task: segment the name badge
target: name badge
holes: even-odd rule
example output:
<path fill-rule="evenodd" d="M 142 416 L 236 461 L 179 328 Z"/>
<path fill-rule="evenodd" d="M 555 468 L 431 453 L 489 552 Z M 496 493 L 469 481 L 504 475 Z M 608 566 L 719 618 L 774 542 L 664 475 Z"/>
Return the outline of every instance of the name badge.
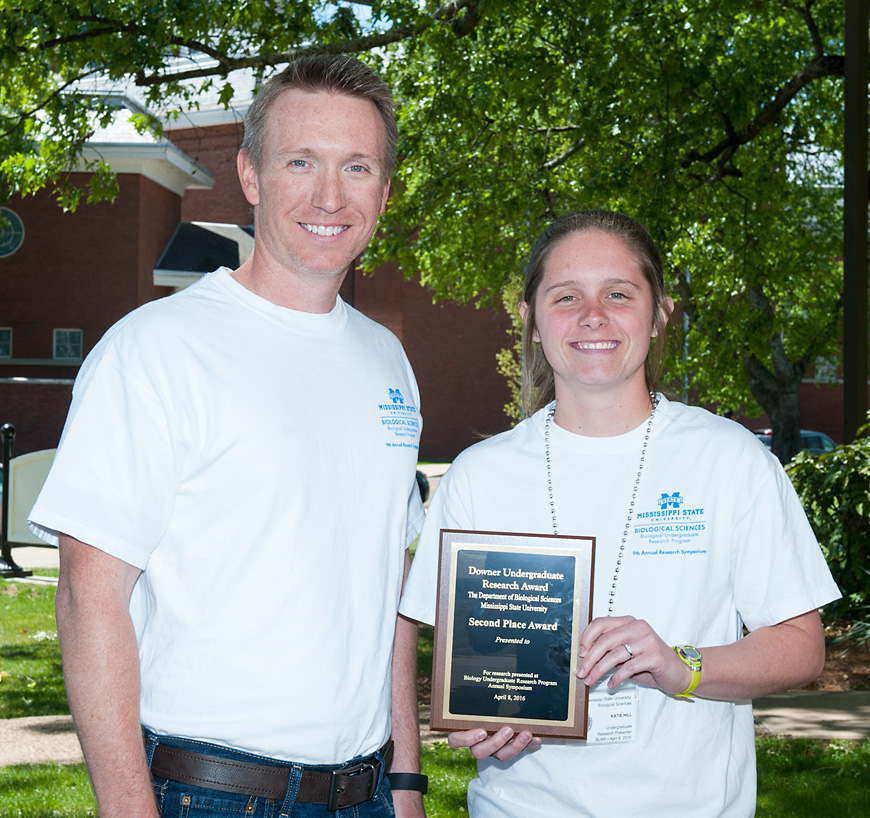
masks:
<path fill-rule="evenodd" d="M 639 694 L 638 685 L 628 680 L 613 690 L 607 688 L 607 683 L 613 674 L 610 673 L 599 681 L 590 691 L 586 740 L 588 744 L 625 742 L 636 739 Z"/>

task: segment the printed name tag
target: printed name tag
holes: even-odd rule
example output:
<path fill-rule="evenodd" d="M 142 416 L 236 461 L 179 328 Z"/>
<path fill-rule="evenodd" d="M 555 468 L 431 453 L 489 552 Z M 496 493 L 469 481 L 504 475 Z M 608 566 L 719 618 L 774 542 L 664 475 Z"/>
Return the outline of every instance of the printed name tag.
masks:
<path fill-rule="evenodd" d="M 607 683 L 613 673 L 602 678 L 590 691 L 589 700 L 587 744 L 624 742 L 634 740 L 636 736 L 639 692 L 637 685 L 629 680 L 614 690 L 607 689 Z"/>

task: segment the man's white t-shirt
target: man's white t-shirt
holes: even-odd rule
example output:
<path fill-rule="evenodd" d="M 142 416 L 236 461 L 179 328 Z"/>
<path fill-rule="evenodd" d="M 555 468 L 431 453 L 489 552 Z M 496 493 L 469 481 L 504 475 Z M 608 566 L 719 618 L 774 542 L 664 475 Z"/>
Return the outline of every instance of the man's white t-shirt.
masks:
<path fill-rule="evenodd" d="M 306 763 L 336 763 L 377 749 L 390 734 L 390 662 L 405 550 L 422 526 L 422 508 L 414 477 L 421 423 L 417 385 L 401 346 L 393 335 L 339 300 L 329 314 L 309 314 L 281 308 L 245 289 L 223 268 L 179 294 L 145 305 L 117 323 L 88 357 L 77 380 L 69 416 L 51 473 L 30 516 L 31 529 L 51 543 L 63 532 L 143 570 L 130 603 L 140 649 L 142 723 L 157 732 L 208 741 L 259 754 Z"/>

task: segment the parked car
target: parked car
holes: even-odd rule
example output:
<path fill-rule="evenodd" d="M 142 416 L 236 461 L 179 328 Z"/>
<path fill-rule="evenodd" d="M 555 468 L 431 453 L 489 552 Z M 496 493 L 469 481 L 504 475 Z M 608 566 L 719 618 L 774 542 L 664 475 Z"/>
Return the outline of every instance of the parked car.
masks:
<path fill-rule="evenodd" d="M 837 444 L 826 434 L 809 430 L 800 430 L 801 444 L 801 449 L 810 453 L 817 454 L 833 450 Z M 772 438 L 772 429 L 768 428 L 755 430 L 754 434 L 766 446 L 770 449 Z"/>

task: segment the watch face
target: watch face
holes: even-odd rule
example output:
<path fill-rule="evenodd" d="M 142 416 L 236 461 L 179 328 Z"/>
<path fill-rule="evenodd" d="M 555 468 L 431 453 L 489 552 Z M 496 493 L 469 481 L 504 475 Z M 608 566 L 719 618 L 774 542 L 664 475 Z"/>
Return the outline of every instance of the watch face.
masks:
<path fill-rule="evenodd" d="M 700 651 L 690 646 L 685 646 L 681 648 L 682 653 L 690 660 L 695 661 L 700 660 L 701 656 Z"/>
<path fill-rule="evenodd" d="M 8 208 L 4 207 L 0 207 L 0 258 L 8 257 L 15 253 L 22 245 L 24 238 L 24 226 L 22 221 L 16 213 Z"/>

